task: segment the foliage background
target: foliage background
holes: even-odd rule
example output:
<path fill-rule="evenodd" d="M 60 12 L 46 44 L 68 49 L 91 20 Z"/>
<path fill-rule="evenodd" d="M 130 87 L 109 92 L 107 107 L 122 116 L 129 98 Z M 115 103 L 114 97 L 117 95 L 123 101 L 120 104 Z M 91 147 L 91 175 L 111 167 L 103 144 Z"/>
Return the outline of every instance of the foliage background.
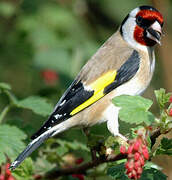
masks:
<path fill-rule="evenodd" d="M 172 48 L 172 0 L 152 0 L 130 1 L 122 0 L 118 1 L 110 0 L 0 0 L 0 81 L 11 84 L 14 94 L 20 99 L 33 95 L 37 95 L 46 98 L 51 104 L 55 105 L 57 101 L 64 91 L 69 85 L 82 66 L 96 51 L 105 40 L 114 33 L 123 19 L 130 10 L 138 6 L 148 4 L 154 6 L 162 12 L 165 20 L 165 36 L 162 40 L 162 46 L 156 48 L 156 54 L 157 60 L 156 71 L 151 85 L 145 93 L 145 96 L 152 98 L 153 90 L 163 87 L 172 92 L 172 81 L 171 77 L 172 71 L 172 63 L 170 51 Z M 16 108 L 13 108 L 7 115 L 2 122 L 17 126 L 25 132 L 29 137 L 33 134 L 46 119 L 46 117 L 39 116 L 30 111 Z M 73 142 L 75 140 L 84 143 L 86 140 L 80 130 L 71 130 L 59 136 L 64 140 Z M 53 84 L 47 84 L 41 73 L 49 69 L 57 72 L 58 78 Z M 172 164 L 172 160 L 164 156 L 154 160 L 164 167 L 164 172 L 170 176 L 170 168 Z M 109 136 L 105 125 L 92 127 L 92 132 L 97 134 Z M 8 102 L 5 95 L 0 96 L 0 112 Z M 77 152 L 75 156 L 87 158 L 86 154 Z M 31 156 L 35 158 L 38 152 L 36 152 Z M 153 107 L 153 111 L 156 112 L 156 107 Z"/>

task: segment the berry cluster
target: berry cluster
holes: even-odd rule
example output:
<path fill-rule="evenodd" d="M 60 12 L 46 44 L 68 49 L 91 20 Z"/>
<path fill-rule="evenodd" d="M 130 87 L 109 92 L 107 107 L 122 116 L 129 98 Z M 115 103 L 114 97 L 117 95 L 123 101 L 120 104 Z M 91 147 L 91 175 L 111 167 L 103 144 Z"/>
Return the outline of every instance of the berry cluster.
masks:
<path fill-rule="evenodd" d="M 1 169 L 0 180 L 15 180 L 11 173 L 10 169 L 9 171 L 10 164 L 8 162 L 7 164 L 1 167 Z"/>
<path fill-rule="evenodd" d="M 147 144 L 145 139 L 141 135 L 136 138 L 137 139 L 130 140 L 128 149 L 127 150 L 125 146 L 121 146 L 120 148 L 120 152 L 123 154 L 127 154 L 127 161 L 125 165 L 126 171 L 126 173 L 130 179 L 139 179 L 142 173 L 144 164 L 145 164 L 145 160 L 147 160 L 149 159 L 149 155 L 148 150 L 146 144 Z"/>

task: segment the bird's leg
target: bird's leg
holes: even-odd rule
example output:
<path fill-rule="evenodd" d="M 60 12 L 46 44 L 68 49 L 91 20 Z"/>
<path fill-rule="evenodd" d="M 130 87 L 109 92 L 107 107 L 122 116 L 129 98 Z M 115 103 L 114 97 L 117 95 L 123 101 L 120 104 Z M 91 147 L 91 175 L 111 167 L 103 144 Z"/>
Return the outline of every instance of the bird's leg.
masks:
<path fill-rule="evenodd" d="M 120 108 L 119 107 L 115 107 L 112 103 L 111 107 L 110 105 L 106 112 L 106 118 L 108 119 L 107 124 L 108 130 L 116 137 L 120 138 L 122 140 L 127 142 L 129 140 L 126 137 L 121 134 L 120 135 L 119 128 L 118 116 Z"/>
<path fill-rule="evenodd" d="M 96 161 L 97 159 L 96 153 L 96 149 L 94 147 L 90 147 L 91 157 L 92 157 L 92 161 Z M 85 127 L 84 126 L 83 131 L 87 138 L 87 144 L 89 141 L 90 133 L 89 128 Z"/>
<path fill-rule="evenodd" d="M 85 127 L 84 126 L 83 131 L 87 138 L 89 137 L 90 133 L 89 128 Z"/>

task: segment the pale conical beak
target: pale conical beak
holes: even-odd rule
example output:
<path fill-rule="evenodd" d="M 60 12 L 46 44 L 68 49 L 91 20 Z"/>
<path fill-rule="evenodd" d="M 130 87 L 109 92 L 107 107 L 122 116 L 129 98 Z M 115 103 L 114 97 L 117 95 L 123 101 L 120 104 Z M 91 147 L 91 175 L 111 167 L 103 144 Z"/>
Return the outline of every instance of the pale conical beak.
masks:
<path fill-rule="evenodd" d="M 151 39 L 161 45 L 160 39 L 161 41 L 162 28 L 158 21 L 156 21 L 146 30 L 147 34 L 147 36 L 146 34 L 147 38 Z"/>

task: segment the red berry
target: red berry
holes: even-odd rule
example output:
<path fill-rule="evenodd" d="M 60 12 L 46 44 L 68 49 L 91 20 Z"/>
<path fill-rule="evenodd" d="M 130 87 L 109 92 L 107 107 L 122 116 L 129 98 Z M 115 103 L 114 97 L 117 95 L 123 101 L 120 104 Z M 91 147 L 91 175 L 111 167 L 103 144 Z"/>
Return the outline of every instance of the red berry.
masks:
<path fill-rule="evenodd" d="M 80 158 L 76 160 L 75 162 L 76 164 L 80 164 L 85 160 L 83 158 Z"/>
<path fill-rule="evenodd" d="M 140 156 L 140 160 L 139 158 L 141 165 L 142 166 L 144 166 L 144 160 L 142 156 Z"/>
<path fill-rule="evenodd" d="M 120 149 L 120 153 L 123 154 L 127 153 L 126 152 L 126 147 L 122 145 L 121 145 Z"/>
<path fill-rule="evenodd" d="M 138 167 L 137 172 L 137 174 L 141 175 L 143 171 L 144 170 L 140 167 Z"/>
<path fill-rule="evenodd" d="M 139 175 L 138 174 L 137 179 L 140 179 L 141 175 Z"/>
<path fill-rule="evenodd" d="M 80 180 L 84 180 L 84 176 L 80 174 L 74 174 L 71 176 Z"/>
<path fill-rule="evenodd" d="M 136 170 L 141 167 L 141 165 L 140 161 L 136 161 L 134 164 L 134 167 Z"/>
<path fill-rule="evenodd" d="M 57 79 L 58 81 L 58 76 L 56 72 L 54 70 L 50 70 L 46 69 L 47 70 L 43 70 L 41 73 L 42 77 L 44 80 L 46 84 L 51 85 L 57 84 L 56 83 Z"/>
<path fill-rule="evenodd" d="M 5 180 L 5 176 L 4 175 L 0 175 L 0 180 Z"/>
<path fill-rule="evenodd" d="M 133 168 L 128 168 L 126 172 L 126 174 L 128 174 L 132 172 Z"/>
<path fill-rule="evenodd" d="M 147 148 L 143 148 L 145 149 L 142 149 L 142 152 L 145 159 L 148 160 L 149 158 L 149 154 Z"/>
<path fill-rule="evenodd" d="M 129 168 L 129 164 L 128 160 L 125 164 L 125 168 L 128 169 Z"/>
<path fill-rule="evenodd" d="M 131 180 L 133 177 L 133 176 L 132 172 L 128 174 L 128 176 Z"/>
<path fill-rule="evenodd" d="M 139 160 L 140 156 L 140 155 L 137 151 L 134 156 L 134 160 L 137 161 Z"/>
<path fill-rule="evenodd" d="M 133 150 L 133 145 L 130 145 L 127 151 L 127 154 L 131 154 Z"/>
<path fill-rule="evenodd" d="M 11 174 L 10 168 L 9 170 L 10 164 L 8 162 L 5 167 L 5 171 L 6 177 L 9 177 Z"/>
<path fill-rule="evenodd" d="M 169 102 L 172 103 L 172 95 L 169 99 Z"/>
<path fill-rule="evenodd" d="M 138 139 L 134 144 L 133 150 L 134 149 L 136 151 L 138 151 L 140 146 L 141 146 L 141 142 L 142 143 L 140 139 Z"/>
<path fill-rule="evenodd" d="M 168 115 L 171 116 L 172 116 L 172 107 L 169 111 Z"/>
<path fill-rule="evenodd" d="M 13 176 L 11 176 L 6 180 L 15 180 Z"/>

